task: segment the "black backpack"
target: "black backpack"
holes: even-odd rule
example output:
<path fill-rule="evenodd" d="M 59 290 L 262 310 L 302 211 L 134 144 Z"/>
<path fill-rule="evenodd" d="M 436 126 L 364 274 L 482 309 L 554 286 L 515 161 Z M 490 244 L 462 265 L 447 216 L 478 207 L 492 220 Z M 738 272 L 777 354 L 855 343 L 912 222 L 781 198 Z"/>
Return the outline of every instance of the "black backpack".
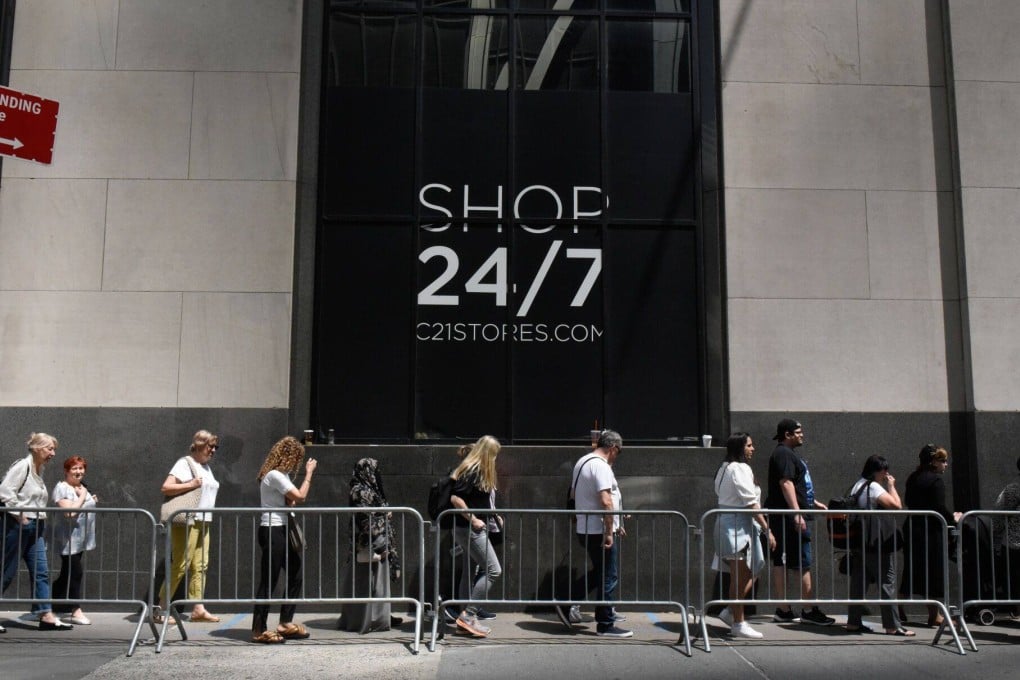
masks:
<path fill-rule="evenodd" d="M 826 517 L 828 531 L 831 543 L 836 550 L 849 550 L 860 547 L 864 528 L 861 515 L 852 515 L 848 514 L 831 514 Z M 858 499 L 869 486 L 867 482 L 855 493 L 850 493 L 853 484 L 843 497 L 829 499 L 828 510 L 859 510 Z"/>
<path fill-rule="evenodd" d="M 437 521 L 439 516 L 442 511 L 452 508 L 451 499 L 451 494 L 454 481 L 449 475 L 445 475 L 433 483 L 429 491 L 427 510 L 433 522 Z"/>

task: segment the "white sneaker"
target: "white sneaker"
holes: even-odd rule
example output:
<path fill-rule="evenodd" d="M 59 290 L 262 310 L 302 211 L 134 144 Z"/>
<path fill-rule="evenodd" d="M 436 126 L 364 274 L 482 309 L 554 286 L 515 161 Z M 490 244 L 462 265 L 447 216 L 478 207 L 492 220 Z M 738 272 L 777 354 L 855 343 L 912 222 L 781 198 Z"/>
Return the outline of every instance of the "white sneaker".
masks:
<path fill-rule="evenodd" d="M 762 633 L 754 629 L 745 621 L 732 624 L 730 631 L 731 636 L 750 639 L 760 639 L 764 637 Z"/>
<path fill-rule="evenodd" d="M 721 620 L 728 626 L 732 628 L 734 626 L 734 622 L 732 613 L 728 607 L 726 607 L 720 611 L 717 617 Z"/>
<path fill-rule="evenodd" d="M 573 624 L 582 623 L 583 619 L 580 609 L 579 605 L 572 605 L 569 610 L 568 617 L 569 622 Z"/>

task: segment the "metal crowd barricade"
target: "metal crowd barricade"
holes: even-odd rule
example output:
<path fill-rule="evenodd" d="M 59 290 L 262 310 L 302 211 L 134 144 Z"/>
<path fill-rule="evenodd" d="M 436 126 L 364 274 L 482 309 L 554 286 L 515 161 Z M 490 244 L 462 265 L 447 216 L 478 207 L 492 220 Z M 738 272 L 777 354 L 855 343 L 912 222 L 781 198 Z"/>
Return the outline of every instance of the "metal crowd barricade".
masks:
<path fill-rule="evenodd" d="M 47 513 L 41 530 L 46 547 L 47 570 L 51 585 L 49 598 L 36 598 L 33 577 L 24 565 L 22 543 L 24 539 L 35 540 L 19 530 L 17 537 L 18 546 L 8 546 L 7 531 L 16 521 L 10 513 L 4 512 L 4 530 L 0 536 L 0 554 L 7 555 L 9 547 L 20 566 L 3 597 L 3 603 L 31 604 L 80 605 L 86 610 L 94 604 L 138 608 L 138 621 L 128 647 L 127 656 L 132 656 L 137 646 L 142 626 L 148 618 L 150 603 L 148 594 L 155 572 L 155 558 L 159 525 L 150 513 L 142 509 L 112 508 L 75 509 L 73 518 L 67 508 L 49 507 L 31 510 Z M 81 558 L 62 554 L 62 536 L 69 536 L 80 519 L 83 529 L 92 523 L 96 540 L 95 549 L 81 551 Z M 67 579 L 61 588 L 60 571 L 77 567 L 81 569 L 81 597 L 71 598 L 72 579 Z"/>
<path fill-rule="evenodd" d="M 977 510 L 964 513 L 958 522 L 959 536 L 956 545 L 956 563 L 960 597 L 960 607 L 964 620 L 973 620 L 982 625 L 992 625 L 1004 606 L 1012 608 L 1020 604 L 1020 511 Z M 965 629 L 972 648 L 976 650 L 976 644 L 969 630 Z"/>
<path fill-rule="evenodd" d="M 707 512 L 701 518 L 701 592 L 699 612 L 706 653 L 711 651 L 706 616 L 707 610 L 717 605 L 838 605 L 867 605 L 890 606 L 923 604 L 937 606 L 947 623 L 956 617 L 965 629 L 960 610 L 948 606 L 950 594 L 948 546 L 949 530 L 944 518 L 934 511 L 872 510 L 812 510 L 806 513 L 796 510 L 716 508 Z M 718 517 L 726 515 L 752 515 L 765 514 L 780 546 L 786 538 L 786 547 L 801 551 L 806 543 L 811 543 L 811 567 L 788 567 L 785 584 L 774 583 L 771 557 L 766 546 L 764 552 L 765 561 L 749 597 L 735 599 L 729 593 L 706 587 L 706 578 L 713 573 Z M 829 526 L 832 520 L 851 521 L 858 518 L 864 525 L 889 517 L 897 530 L 887 536 L 887 550 L 877 551 L 866 549 L 865 534 L 837 539 L 830 536 Z M 882 597 L 880 568 L 888 563 L 882 561 L 881 552 L 889 553 L 896 575 L 897 597 Z M 898 592 L 904 564 L 911 572 L 915 566 L 923 573 L 941 573 L 938 583 L 911 581 L 909 595 Z M 808 537 L 790 528 L 791 524 L 778 518 L 802 514 L 808 515 Z M 959 635 L 953 626 L 942 623 L 931 644 L 936 645 L 947 628 L 951 633 L 959 653 L 965 654 Z M 813 592 L 806 598 L 803 585 L 804 576 L 809 570 Z M 868 597 L 869 586 L 876 586 L 875 597 Z M 841 570 L 841 563 L 847 564 L 846 573 Z M 797 585 L 789 588 L 789 581 L 795 581 Z M 858 587 L 862 594 L 853 593 Z"/>
<path fill-rule="evenodd" d="M 577 511 L 561 509 L 500 509 L 445 510 L 434 525 L 444 528 L 434 531 L 434 612 L 429 650 L 433 652 L 446 606 L 564 606 L 579 605 L 676 608 L 681 612 L 682 632 L 676 644 L 682 644 L 686 656 L 692 655 L 687 617 L 691 602 L 690 581 L 690 523 L 681 512 L 652 510 L 588 511 L 582 514 L 594 516 L 622 515 L 625 535 L 619 536 L 618 584 L 613 601 L 597 597 L 604 594 L 601 585 L 592 580 L 587 552 L 577 537 L 574 521 Z M 483 598 L 471 598 L 469 582 L 457 580 L 484 578 L 485 565 L 470 554 L 470 550 L 457 549 L 466 542 L 450 535 L 454 532 L 468 532 L 469 528 L 452 526 L 454 515 L 470 512 L 482 519 L 498 516 L 503 518 L 501 542 L 494 547 L 503 572 Z M 466 589 L 468 597 L 457 594 Z"/>
<path fill-rule="evenodd" d="M 415 630 L 411 651 L 418 654 L 424 611 L 424 523 L 420 514 L 411 507 L 344 508 L 304 508 L 275 509 L 291 514 L 290 520 L 302 528 L 305 544 L 300 565 L 291 565 L 288 551 L 277 586 L 280 596 L 261 597 L 257 592 L 262 555 L 258 537 L 261 515 L 272 510 L 259 508 L 217 508 L 207 511 L 213 519 L 197 527 L 209 536 L 209 564 L 200 598 L 174 599 L 165 610 L 174 618 L 183 640 L 188 638 L 180 608 L 200 602 L 215 605 L 324 605 L 388 603 L 413 605 Z M 416 565 L 416 575 L 404 569 L 400 579 L 390 585 L 397 590 L 388 594 L 375 592 L 372 583 L 382 563 L 371 559 L 371 552 L 357 543 L 357 516 L 370 513 L 389 513 L 395 530 L 395 545 L 384 544 L 381 548 L 397 550 L 402 565 Z M 195 514 L 194 509 L 174 512 L 167 524 L 164 559 L 167 590 L 174 589 L 172 559 L 174 517 Z M 301 597 L 286 596 L 288 571 L 293 567 L 300 570 L 302 578 Z M 170 623 L 169 616 L 164 616 L 158 635 L 157 652 L 162 650 Z M 186 558 L 183 580 L 186 585 L 193 576 Z M 272 550 L 272 534 L 268 535 L 267 552 Z"/>

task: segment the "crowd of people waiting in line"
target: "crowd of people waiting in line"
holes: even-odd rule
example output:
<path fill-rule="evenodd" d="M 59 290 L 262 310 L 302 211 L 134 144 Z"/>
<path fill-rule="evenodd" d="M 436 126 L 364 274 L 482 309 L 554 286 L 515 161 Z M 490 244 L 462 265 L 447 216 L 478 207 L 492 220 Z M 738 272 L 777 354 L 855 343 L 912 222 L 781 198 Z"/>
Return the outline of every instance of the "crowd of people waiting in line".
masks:
<path fill-rule="evenodd" d="M 812 509 L 828 509 L 817 499 L 807 464 L 796 451 L 804 442 L 804 431 L 799 422 L 786 418 L 777 425 L 764 504 L 750 464 L 756 448 L 750 434 L 731 434 L 714 482 L 719 507 L 761 511 L 718 515 L 713 535 L 716 549 L 712 568 L 729 575 L 729 600 L 745 599 L 765 564 L 771 561 L 776 599 L 786 599 L 788 575 L 799 579 L 800 599 L 812 599 Z M 28 455 L 12 463 L 0 484 L 3 515 L 2 588 L 5 592 L 17 572 L 19 556 L 29 572 L 39 630 L 62 631 L 91 623 L 81 608 L 84 553 L 96 547 L 95 513 L 84 512 L 99 503 L 83 482 L 88 462 L 78 455 L 64 461 L 65 478 L 49 494 L 41 475 L 43 466 L 55 456 L 57 438 L 34 432 L 27 441 Z M 622 437 L 614 430 L 600 431 L 591 451 L 577 460 L 571 474 L 570 494 L 576 509 L 576 536 L 591 562 L 591 570 L 569 585 L 568 599 L 614 602 L 619 582 L 619 545 L 624 536 L 622 495 L 612 467 L 623 449 Z M 307 500 L 317 464 L 297 439 L 287 436 L 272 445 L 257 476 L 262 512 L 257 537 L 260 552 L 256 598 L 270 599 L 284 573 L 287 599 L 301 597 L 303 541 L 289 507 Z M 171 569 L 153 611 L 154 623 L 175 623 L 162 609 L 187 573 L 187 599 L 193 601 L 192 622 L 220 622 L 201 602 L 209 563 L 210 534 L 219 485 L 209 464 L 219 446 L 218 436 L 204 429 L 194 434 L 188 454 L 175 462 L 160 489 L 168 500 L 190 493 L 198 497 L 186 521 L 171 524 Z M 449 509 L 455 510 L 453 541 L 475 570 L 456 574 L 457 600 L 484 601 L 502 572 L 496 548 L 501 538 L 502 518 L 495 512 L 477 516 L 468 509 L 496 509 L 498 440 L 485 436 L 458 451 L 462 461 L 450 471 Z M 871 455 L 849 493 L 859 509 L 935 510 L 952 526 L 961 516 L 947 509 L 943 476 L 950 461 L 947 450 L 928 443 L 920 450 L 918 467 L 906 480 L 904 505 L 885 457 Z M 402 571 L 390 512 L 356 514 L 356 552 L 341 580 L 347 590 L 342 597 L 386 598 Z M 942 598 L 944 538 L 934 517 L 909 516 L 903 528 L 912 558 L 905 566 L 898 591 L 902 597 Z M 895 549 L 862 546 L 849 559 L 850 598 L 860 598 L 869 582 L 878 583 L 882 599 L 897 598 Z M 296 606 L 282 604 L 277 628 L 268 631 L 269 605 L 254 606 L 251 641 L 268 645 L 310 637 L 306 626 L 293 622 Z M 389 602 L 343 603 L 337 628 L 362 633 L 388 629 L 402 621 L 391 614 Z M 350 481 L 350 507 L 387 507 L 377 460 L 365 457 L 356 463 Z M 459 632 L 481 639 L 492 631 L 481 622 L 496 616 L 478 606 L 470 605 L 444 613 Z M 595 607 L 596 635 L 625 639 L 634 633 L 617 625 L 626 619 L 609 604 Z M 735 637 L 758 639 L 764 635 L 748 623 L 742 605 L 733 604 L 718 613 Z M 776 608 L 773 622 L 830 625 L 836 622 L 815 606 L 797 616 L 789 605 Z M 1020 567 L 1020 517 L 998 518 L 996 530 L 1016 564 Z M 888 635 L 911 637 L 901 607 L 880 606 L 883 627 Z M 996 500 L 996 509 L 1020 510 L 1020 480 L 1007 485 Z M 62 569 L 51 590 L 46 541 L 56 542 Z M 578 606 L 554 608 L 560 622 L 570 630 L 582 621 Z M 846 630 L 865 633 L 861 605 L 849 605 Z M 47 532 L 45 506 L 67 509 Z M 943 624 L 938 607 L 928 606 L 928 626 Z M 768 515 L 770 509 L 799 510 L 796 514 Z M 293 483 L 303 464 L 304 476 L 300 486 Z M 69 600 L 55 607 L 45 601 L 50 598 Z"/>

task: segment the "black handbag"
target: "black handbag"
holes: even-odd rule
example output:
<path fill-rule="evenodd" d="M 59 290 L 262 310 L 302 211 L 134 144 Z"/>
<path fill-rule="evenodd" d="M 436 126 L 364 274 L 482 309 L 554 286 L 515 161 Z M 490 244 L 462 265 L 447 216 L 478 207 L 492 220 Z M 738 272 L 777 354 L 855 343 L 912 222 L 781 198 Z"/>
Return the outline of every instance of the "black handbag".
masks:
<path fill-rule="evenodd" d="M 297 552 L 301 552 L 305 549 L 306 543 L 304 533 L 295 513 L 289 513 L 289 520 L 287 526 L 288 543 L 293 551 Z"/>

